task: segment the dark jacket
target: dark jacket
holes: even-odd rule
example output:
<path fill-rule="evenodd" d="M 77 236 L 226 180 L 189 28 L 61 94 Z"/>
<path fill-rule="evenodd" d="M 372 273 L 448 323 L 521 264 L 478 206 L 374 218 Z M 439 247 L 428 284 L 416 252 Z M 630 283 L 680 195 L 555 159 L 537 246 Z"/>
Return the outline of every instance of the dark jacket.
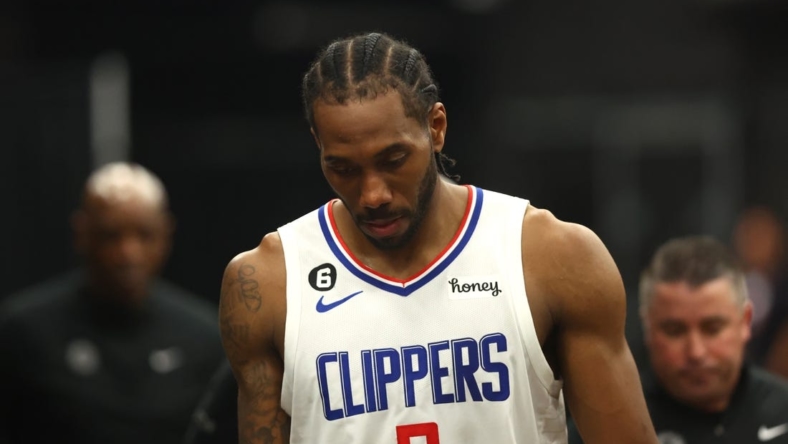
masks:
<path fill-rule="evenodd" d="M 214 307 L 174 286 L 162 281 L 156 283 L 141 310 L 131 311 L 98 300 L 87 293 L 82 275 L 75 273 L 39 286 L 6 300 L 0 312 L 0 430 L 6 431 L 11 444 L 59 443 L 102 444 L 144 443 L 149 444 L 180 443 L 194 409 L 213 373 L 223 358 Z"/>
<path fill-rule="evenodd" d="M 650 415 L 661 444 L 788 444 L 788 382 L 751 365 L 746 365 L 743 369 L 739 382 L 731 399 L 729 407 L 722 413 L 708 413 L 696 410 L 677 401 L 671 397 L 657 383 L 648 383 L 644 392 Z M 569 444 L 581 444 L 582 440 L 573 424 L 569 425 Z"/>

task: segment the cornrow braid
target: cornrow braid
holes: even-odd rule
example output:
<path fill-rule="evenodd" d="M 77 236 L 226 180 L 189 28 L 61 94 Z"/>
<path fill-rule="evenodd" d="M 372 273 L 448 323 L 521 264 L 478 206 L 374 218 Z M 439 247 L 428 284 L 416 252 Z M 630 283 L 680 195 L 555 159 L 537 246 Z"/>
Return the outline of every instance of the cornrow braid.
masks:
<path fill-rule="evenodd" d="M 339 45 L 339 42 L 335 42 L 328 47 L 325 52 L 325 62 L 319 66 L 322 79 L 323 78 L 335 78 L 339 77 L 335 63 L 335 54 L 336 50 Z"/>
<path fill-rule="evenodd" d="M 401 96 L 406 116 L 415 118 L 426 125 L 427 117 L 433 106 L 439 99 L 439 89 L 427 64 L 423 55 L 416 49 L 383 33 L 368 33 L 337 40 L 329 44 L 316 58 L 302 80 L 302 99 L 306 118 L 311 128 L 314 126 L 313 104 L 319 99 L 330 103 L 343 104 L 352 99 L 374 98 L 391 90 L 396 90 Z M 446 170 L 456 163 L 444 154 L 440 153 L 436 155 L 440 172 L 449 177 Z"/>
<path fill-rule="evenodd" d="M 384 94 L 390 90 L 395 90 L 400 93 L 407 116 L 425 120 L 432 107 L 439 99 L 438 89 L 428 65 L 419 51 L 385 34 L 377 33 L 369 33 L 335 41 L 319 54 L 305 75 L 302 84 L 302 97 L 306 118 L 310 126 L 314 125 L 312 107 L 317 98 L 331 103 L 344 104 L 350 99 L 373 98 L 379 94 Z"/>
<path fill-rule="evenodd" d="M 354 82 L 357 83 L 361 82 L 367 74 L 370 68 L 370 63 L 378 43 L 383 35 L 376 33 L 371 33 L 364 37 L 364 42 L 363 47 L 359 45 L 359 50 L 363 49 L 363 55 L 361 58 L 357 57 L 354 59 L 356 62 L 356 70 L 354 70 Z M 380 60 L 381 56 L 376 59 Z M 372 67 L 373 71 L 376 67 Z M 361 63 L 358 62 L 360 58 Z"/>

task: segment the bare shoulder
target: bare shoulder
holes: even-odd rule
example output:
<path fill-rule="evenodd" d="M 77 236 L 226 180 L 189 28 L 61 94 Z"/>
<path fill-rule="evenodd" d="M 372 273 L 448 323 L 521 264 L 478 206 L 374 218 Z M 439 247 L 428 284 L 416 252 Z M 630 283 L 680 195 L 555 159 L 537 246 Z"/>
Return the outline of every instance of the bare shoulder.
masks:
<path fill-rule="evenodd" d="M 286 289 L 284 255 L 281 239 L 277 233 L 268 233 L 256 248 L 239 254 L 230 261 L 225 270 L 221 290 L 219 315 L 222 338 L 226 353 L 232 362 L 237 358 L 242 359 L 248 353 L 258 352 L 262 349 L 273 349 L 283 336 L 285 311 L 285 293 Z"/>
<path fill-rule="evenodd" d="M 228 264 L 226 271 L 230 271 L 235 270 L 245 265 L 271 266 L 284 261 L 284 256 L 282 244 L 279 234 L 274 231 L 265 235 L 258 246 L 255 248 L 241 253 L 235 256 Z"/>
<path fill-rule="evenodd" d="M 524 218 L 522 240 L 524 271 L 533 276 L 546 294 L 546 301 L 554 318 L 574 317 L 588 315 L 592 312 L 608 313 L 612 310 L 624 312 L 625 294 L 619 271 L 606 247 L 597 235 L 587 227 L 578 224 L 561 221 L 548 211 L 530 206 Z"/>
<path fill-rule="evenodd" d="M 285 277 L 284 254 L 281 240 L 278 233 L 268 233 L 256 248 L 238 254 L 230 261 L 225 270 L 223 282 L 223 288 L 229 285 L 241 284 L 241 288 L 252 286 L 269 288 L 283 286 Z M 247 309 L 254 312 L 259 311 L 259 299 L 250 294 L 248 298 L 241 298 L 237 301 L 231 300 L 226 302 L 243 302 Z M 254 285 L 250 285 L 253 280 Z M 222 295 L 224 300 L 224 290 Z"/>
<path fill-rule="evenodd" d="M 555 259 L 572 260 L 572 258 L 582 259 L 578 256 L 585 254 L 608 254 L 605 247 L 597 235 L 591 230 L 585 226 L 560 220 L 547 210 L 529 206 L 524 218 L 523 227 L 523 243 L 528 242 L 529 248 L 539 248 L 542 253 L 551 252 Z"/>

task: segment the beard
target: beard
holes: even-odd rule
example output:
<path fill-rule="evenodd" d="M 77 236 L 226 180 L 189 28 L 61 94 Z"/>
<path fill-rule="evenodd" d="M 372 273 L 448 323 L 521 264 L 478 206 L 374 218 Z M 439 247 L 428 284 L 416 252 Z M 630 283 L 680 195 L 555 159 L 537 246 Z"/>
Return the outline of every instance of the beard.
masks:
<path fill-rule="evenodd" d="M 353 215 L 353 219 L 360 230 L 373 246 L 381 250 L 396 250 L 408 244 L 418 231 L 422 224 L 432 201 L 438 178 L 437 160 L 434 155 L 419 185 L 416 204 L 412 211 L 408 210 L 393 212 L 386 208 L 369 210 L 363 215 Z M 368 220 L 394 218 L 397 217 L 409 218 L 410 223 L 403 234 L 384 238 L 377 238 L 370 235 L 361 228 L 362 223 Z"/>

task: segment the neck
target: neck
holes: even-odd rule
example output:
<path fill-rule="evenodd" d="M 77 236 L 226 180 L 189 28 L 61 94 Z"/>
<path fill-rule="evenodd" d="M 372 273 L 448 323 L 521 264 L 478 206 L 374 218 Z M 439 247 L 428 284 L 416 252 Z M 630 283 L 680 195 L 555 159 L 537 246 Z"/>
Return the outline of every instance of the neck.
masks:
<path fill-rule="evenodd" d="M 89 274 L 87 284 L 87 293 L 90 299 L 97 305 L 109 309 L 115 309 L 133 312 L 142 310 L 147 299 L 149 289 L 147 287 L 138 289 L 123 288 L 118 285 L 114 286 L 95 276 L 95 274 Z"/>
<path fill-rule="evenodd" d="M 727 397 L 716 399 L 712 401 L 706 402 L 702 404 L 694 406 L 697 409 L 702 411 L 706 413 L 720 413 L 725 411 L 728 407 L 730 403 L 730 396 Z"/>
<path fill-rule="evenodd" d="M 740 384 L 745 383 L 742 380 L 743 373 L 741 367 L 733 377 L 733 385 L 722 395 L 718 397 L 710 399 L 694 401 L 688 400 L 682 400 L 679 396 L 670 395 L 675 397 L 681 402 L 695 409 L 705 413 L 712 414 L 721 413 L 726 411 L 731 403 L 731 399 L 735 394 Z"/>

